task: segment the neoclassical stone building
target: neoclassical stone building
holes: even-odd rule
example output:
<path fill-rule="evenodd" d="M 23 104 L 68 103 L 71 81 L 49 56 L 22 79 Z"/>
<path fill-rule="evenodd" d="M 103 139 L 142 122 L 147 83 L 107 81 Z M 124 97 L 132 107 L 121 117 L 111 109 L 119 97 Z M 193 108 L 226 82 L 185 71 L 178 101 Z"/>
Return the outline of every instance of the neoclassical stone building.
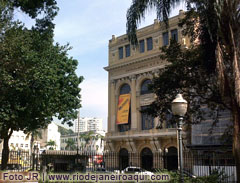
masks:
<path fill-rule="evenodd" d="M 164 122 L 162 129 L 158 128 L 159 124 L 159 120 L 141 112 L 141 110 L 148 107 L 154 100 L 154 95 L 147 87 L 154 75 L 158 75 L 168 62 L 160 59 L 160 47 L 170 44 L 170 39 L 174 39 L 185 46 L 190 44 L 188 39 L 181 34 L 181 29 L 178 25 L 179 20 L 183 15 L 183 11 L 180 11 L 178 16 L 170 18 L 169 23 L 169 27 L 167 30 L 164 24 L 155 20 L 153 24 L 138 30 L 137 32 L 139 43 L 137 48 L 132 47 L 127 39 L 127 35 L 123 35 L 118 37 L 113 36 L 109 43 L 109 65 L 105 69 L 109 75 L 109 79 L 108 92 L 109 96 L 108 101 L 108 132 L 106 135 L 106 150 L 119 153 L 119 157 L 118 161 L 120 168 L 124 168 L 129 165 L 140 166 L 147 169 L 155 168 L 159 168 L 155 161 L 155 154 L 161 152 L 165 152 L 172 156 L 172 165 L 175 169 L 177 165 L 177 135 L 175 126 Z M 135 160 L 131 157 L 126 157 L 130 153 L 140 153 L 140 160 Z M 125 105 L 125 110 L 121 112 L 121 104 Z M 130 102 L 127 104 L 127 97 L 130 96 Z"/>

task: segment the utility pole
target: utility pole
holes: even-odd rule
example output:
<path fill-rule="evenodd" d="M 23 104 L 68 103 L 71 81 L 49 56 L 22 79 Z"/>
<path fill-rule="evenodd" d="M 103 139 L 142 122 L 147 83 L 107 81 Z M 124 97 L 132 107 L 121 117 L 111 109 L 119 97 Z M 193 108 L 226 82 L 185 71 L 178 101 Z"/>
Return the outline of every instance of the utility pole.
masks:
<path fill-rule="evenodd" d="M 77 156 L 79 153 L 79 136 L 80 122 L 80 109 L 79 109 L 77 121 Z"/>

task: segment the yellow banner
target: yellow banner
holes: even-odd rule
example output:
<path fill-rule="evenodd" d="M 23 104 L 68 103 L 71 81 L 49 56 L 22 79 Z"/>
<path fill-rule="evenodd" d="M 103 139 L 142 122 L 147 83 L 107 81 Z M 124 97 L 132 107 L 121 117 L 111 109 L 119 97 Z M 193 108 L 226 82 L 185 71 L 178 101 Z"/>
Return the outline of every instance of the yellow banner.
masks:
<path fill-rule="evenodd" d="M 130 94 L 122 94 L 124 95 L 120 95 L 119 98 L 118 104 L 117 119 L 116 123 L 119 124 L 127 124 L 128 122 L 129 115 L 130 103 Z"/>

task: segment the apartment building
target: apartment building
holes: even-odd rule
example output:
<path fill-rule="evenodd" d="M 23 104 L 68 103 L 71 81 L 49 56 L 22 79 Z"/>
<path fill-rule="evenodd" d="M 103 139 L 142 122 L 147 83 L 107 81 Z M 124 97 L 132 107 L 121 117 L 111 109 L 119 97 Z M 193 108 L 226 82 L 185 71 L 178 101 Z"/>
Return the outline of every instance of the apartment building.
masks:
<path fill-rule="evenodd" d="M 79 132 L 94 131 L 102 131 L 103 129 L 103 119 L 92 117 L 94 118 L 90 117 L 81 117 L 83 118 L 76 119 L 74 123 L 74 131 L 75 133 Z"/>

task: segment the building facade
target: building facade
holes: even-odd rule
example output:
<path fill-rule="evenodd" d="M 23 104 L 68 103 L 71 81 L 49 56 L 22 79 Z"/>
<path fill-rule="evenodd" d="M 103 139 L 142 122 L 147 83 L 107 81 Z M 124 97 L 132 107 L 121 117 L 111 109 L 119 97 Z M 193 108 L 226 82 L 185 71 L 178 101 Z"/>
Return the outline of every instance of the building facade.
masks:
<path fill-rule="evenodd" d="M 45 150 L 47 149 L 46 145 L 48 141 L 53 140 L 51 141 L 55 141 L 56 145 L 56 150 L 60 150 L 60 134 L 58 131 L 58 125 L 53 122 L 49 124 L 46 129 L 44 129 L 40 130 L 39 135 L 40 136 L 35 137 L 34 141 L 32 145 L 37 147 L 40 150 Z M 29 151 L 30 153 L 31 143 L 31 134 L 26 134 L 22 131 L 14 131 L 9 140 L 9 149 L 13 151 L 17 151 L 20 150 L 25 151 Z M 1 142 L 0 145 L 0 153 L 2 150 L 3 146 L 3 142 Z"/>
<path fill-rule="evenodd" d="M 75 120 L 74 125 L 74 131 L 75 133 L 79 132 L 94 131 L 102 131 L 103 129 L 103 124 L 102 126 L 103 120 L 103 119 L 98 118 L 83 117 L 81 118 L 77 117 L 79 118 Z"/>
<path fill-rule="evenodd" d="M 10 139 L 9 140 L 9 149 L 15 151 L 20 150 L 29 151 L 30 149 L 30 137 L 31 139 L 30 135 L 27 135 L 22 132 L 24 131 L 14 131 Z"/>
<path fill-rule="evenodd" d="M 38 146 L 40 150 L 45 150 L 49 148 L 49 147 L 46 146 L 48 141 L 54 141 L 56 145 L 54 148 L 56 150 L 60 150 L 60 132 L 58 130 L 58 125 L 55 123 L 53 122 L 49 124 L 46 129 L 41 130 L 41 138 L 38 137 L 36 141 L 35 140 L 35 145 L 37 145 Z"/>
<path fill-rule="evenodd" d="M 173 169 L 177 167 L 177 135 L 175 126 L 164 122 L 160 128 L 159 118 L 154 118 L 142 112 L 141 111 L 149 106 L 154 100 L 154 93 L 148 89 L 148 85 L 153 77 L 158 75 L 168 62 L 160 59 L 160 47 L 170 45 L 170 39 L 174 39 L 185 47 L 190 44 L 189 39 L 181 34 L 181 29 L 178 25 L 179 19 L 183 17 L 183 11 L 180 11 L 178 16 L 170 18 L 168 30 L 163 23 L 159 23 L 156 19 L 153 24 L 138 30 L 137 33 L 139 43 L 138 47 L 131 47 L 126 34 L 118 37 L 113 36 L 109 43 L 109 61 L 108 66 L 104 68 L 108 73 L 108 82 L 109 80 L 108 91 L 109 95 L 108 102 L 108 132 L 106 135 L 106 150 L 119 153 L 119 164 L 121 169 L 129 165 L 140 166 L 146 169 L 162 168 L 155 164 L 155 154 L 161 152 L 165 152 L 172 156 L 172 162 L 170 162 Z M 126 157 L 128 153 L 136 153 L 140 153 L 140 162 L 135 160 L 130 157 Z"/>

